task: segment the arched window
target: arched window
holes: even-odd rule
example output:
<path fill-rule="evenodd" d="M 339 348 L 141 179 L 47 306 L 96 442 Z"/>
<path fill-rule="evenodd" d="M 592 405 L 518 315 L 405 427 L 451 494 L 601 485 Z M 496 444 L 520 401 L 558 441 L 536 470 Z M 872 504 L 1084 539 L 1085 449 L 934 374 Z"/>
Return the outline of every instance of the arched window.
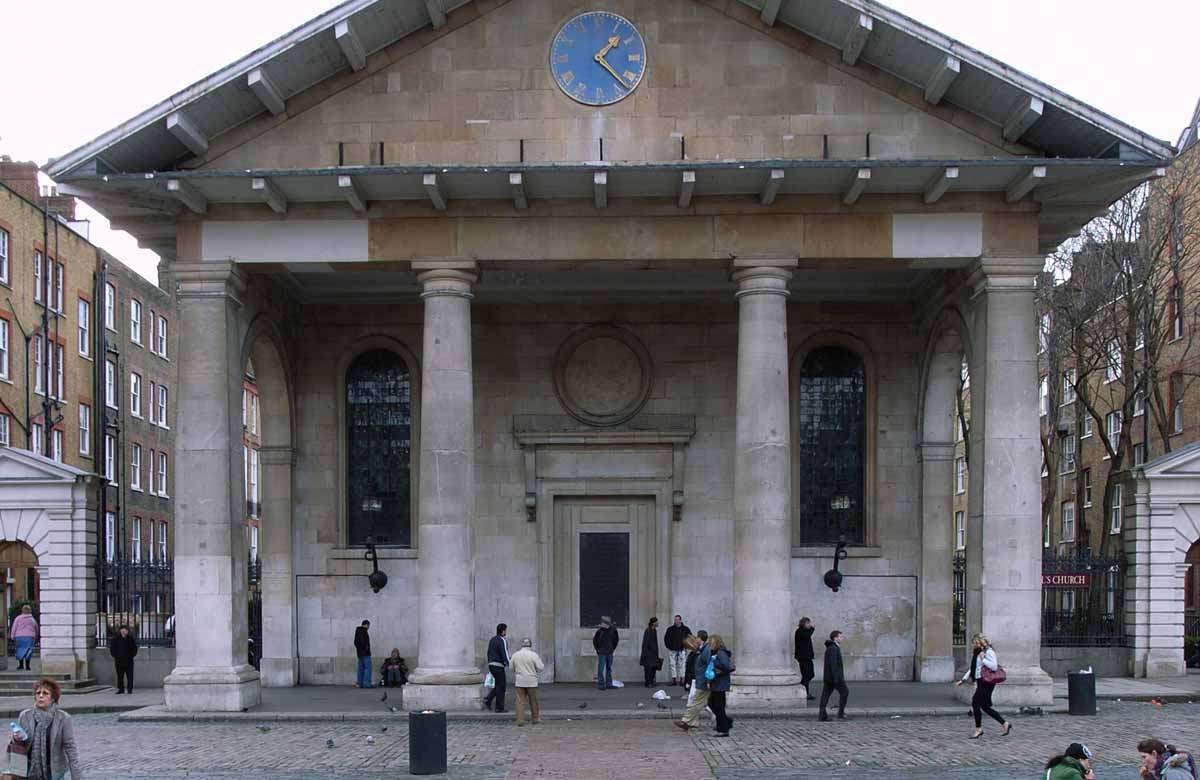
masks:
<path fill-rule="evenodd" d="M 410 374 L 404 360 L 396 353 L 381 348 L 361 354 L 349 367 L 346 378 L 346 427 L 348 544 L 364 545 L 370 537 L 380 545 L 411 547 L 410 490 L 412 400 Z"/>
<path fill-rule="evenodd" d="M 806 356 L 800 372 L 798 443 L 801 539 L 802 544 L 835 543 L 843 532 L 850 544 L 863 544 L 865 540 L 865 497 L 866 397 L 864 364 L 860 357 L 850 350 L 835 345 L 816 348 Z"/>

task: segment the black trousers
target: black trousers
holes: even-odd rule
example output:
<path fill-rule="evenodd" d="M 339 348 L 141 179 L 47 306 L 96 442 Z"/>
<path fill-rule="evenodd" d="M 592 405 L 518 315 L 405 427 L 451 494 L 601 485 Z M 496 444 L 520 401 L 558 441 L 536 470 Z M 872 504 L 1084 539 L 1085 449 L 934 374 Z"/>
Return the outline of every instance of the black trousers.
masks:
<path fill-rule="evenodd" d="M 116 662 L 115 664 L 118 692 L 128 691 L 132 694 L 133 690 L 134 661 L 129 661 L 125 663 Z"/>
<path fill-rule="evenodd" d="M 835 690 L 839 693 L 838 710 L 839 716 L 844 714 L 849 692 L 845 682 L 832 683 L 828 681 L 824 681 L 820 700 L 819 711 L 821 715 L 826 715 L 826 708 L 832 694 Z"/>
<path fill-rule="evenodd" d="M 657 670 L 657 666 L 644 666 L 644 681 L 645 687 L 650 687 L 654 685 Z"/>
<path fill-rule="evenodd" d="M 813 659 L 797 659 L 800 668 L 802 679 L 802 684 L 811 697 L 811 691 L 809 690 L 810 682 L 815 678 L 814 667 L 814 663 Z"/>
<path fill-rule="evenodd" d="M 499 712 L 504 710 L 504 706 L 506 691 L 506 670 L 502 667 L 489 667 L 488 671 L 492 674 L 495 681 L 495 686 L 491 692 L 485 697 L 484 702 L 485 706 L 490 706 L 495 701 L 494 710 Z"/>
<path fill-rule="evenodd" d="M 995 683 L 986 683 L 978 680 L 971 704 L 976 728 L 982 728 L 982 713 L 986 713 L 990 717 L 1002 725 L 1006 722 L 1004 718 L 992 708 L 992 697 L 995 687 Z"/>
<path fill-rule="evenodd" d="M 720 733 L 728 733 L 732 726 L 733 721 L 726 713 L 726 691 L 713 691 L 709 693 L 708 706 L 716 718 L 716 730 Z"/>

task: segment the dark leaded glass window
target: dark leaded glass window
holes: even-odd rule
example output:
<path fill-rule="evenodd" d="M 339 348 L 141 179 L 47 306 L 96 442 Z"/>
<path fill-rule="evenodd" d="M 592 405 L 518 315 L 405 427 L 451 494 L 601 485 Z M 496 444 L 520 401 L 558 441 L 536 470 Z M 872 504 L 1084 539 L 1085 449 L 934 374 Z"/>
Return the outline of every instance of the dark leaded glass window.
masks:
<path fill-rule="evenodd" d="M 410 500 L 411 429 L 412 409 L 410 374 L 402 358 L 395 353 L 380 349 L 364 353 L 351 364 L 346 379 L 347 492 L 348 500 L 348 541 L 350 545 L 362 545 L 371 537 L 380 545 L 411 547 Z"/>
<path fill-rule="evenodd" d="M 598 625 L 603 616 L 611 617 L 615 626 L 625 628 L 629 627 L 630 599 L 630 541 L 628 533 L 580 533 L 579 538 L 580 627 L 592 627 Z"/>
<path fill-rule="evenodd" d="M 865 372 L 862 360 L 851 351 L 838 347 L 821 347 L 807 356 L 801 368 L 799 402 L 799 469 L 801 542 L 807 544 L 835 543 L 843 530 L 850 544 L 864 544 L 864 471 L 866 436 Z"/>

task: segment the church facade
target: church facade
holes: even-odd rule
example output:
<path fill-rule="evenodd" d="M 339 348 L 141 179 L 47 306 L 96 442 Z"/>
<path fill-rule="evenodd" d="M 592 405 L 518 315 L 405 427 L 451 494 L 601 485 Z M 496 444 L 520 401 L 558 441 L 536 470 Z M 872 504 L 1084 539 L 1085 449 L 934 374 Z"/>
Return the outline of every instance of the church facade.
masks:
<path fill-rule="evenodd" d="M 349 684 L 354 678 L 353 627 L 369 618 L 377 656 L 396 646 L 414 667 L 406 707 L 468 708 L 478 702 L 486 643 L 499 621 L 547 658 L 546 681 L 588 681 L 596 674 L 591 635 L 603 615 L 622 630 L 615 676 L 635 677 L 640 631 L 652 615 L 724 635 L 736 657 L 735 695 L 743 706 L 804 701 L 790 643 L 799 616 L 843 632 L 851 679 L 948 681 L 953 678 L 951 545 L 955 393 L 964 356 L 972 378 L 967 627 L 991 635 L 1006 665 L 1008 702 L 1049 703 L 1051 682 L 1040 666 L 1041 537 L 1034 283 L 1047 252 L 1171 158 L 1171 147 L 893 11 L 846 0 L 811 3 L 632 0 L 351 0 L 54 163 L 52 176 L 163 254 L 162 272 L 178 297 L 176 538 L 177 667 L 165 681 L 169 709 L 239 709 L 258 702 L 260 685 Z M 260 393 L 262 671 L 246 665 L 247 606 L 239 409 L 246 362 L 253 362 Z M 839 541 L 847 542 L 838 592 L 822 583 Z M 372 590 L 373 554 L 388 583 Z"/>

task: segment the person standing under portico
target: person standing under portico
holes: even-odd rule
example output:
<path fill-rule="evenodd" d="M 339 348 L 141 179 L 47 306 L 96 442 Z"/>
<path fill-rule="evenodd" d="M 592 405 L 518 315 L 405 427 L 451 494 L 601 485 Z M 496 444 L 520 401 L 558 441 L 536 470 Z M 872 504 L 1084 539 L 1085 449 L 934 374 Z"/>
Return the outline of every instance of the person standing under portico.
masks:
<path fill-rule="evenodd" d="M 593 637 L 593 645 L 597 655 L 597 686 L 599 690 L 613 689 L 612 676 L 612 663 L 615 650 L 619 643 L 619 634 L 617 629 L 612 623 L 611 617 L 602 615 L 600 625 Z"/>
<path fill-rule="evenodd" d="M 794 656 L 798 663 L 801 671 L 801 683 L 806 690 L 806 697 L 809 701 L 814 698 L 810 689 L 810 684 L 815 676 L 814 664 L 815 654 L 812 639 L 815 629 L 809 617 L 802 617 L 795 632 L 794 639 Z"/>
<path fill-rule="evenodd" d="M 370 688 L 372 671 L 371 666 L 371 649 L 369 633 L 370 620 L 363 620 L 361 624 L 355 631 L 354 642 L 357 658 L 357 672 L 356 687 L 363 688 Z"/>
<path fill-rule="evenodd" d="M 668 651 L 668 662 L 670 667 L 671 685 L 684 685 L 686 660 L 688 652 L 684 646 L 684 641 L 692 632 L 683 621 L 681 615 L 675 614 L 672 625 L 667 628 L 664 635 L 664 644 Z"/>
<path fill-rule="evenodd" d="M 532 639 L 524 638 L 520 649 L 512 657 L 511 661 L 514 677 L 516 696 L 515 708 L 517 725 L 524 726 L 524 711 L 527 705 L 530 711 L 531 723 L 536 724 L 540 723 L 540 709 L 538 695 L 538 674 L 544 670 L 544 663 L 538 654 L 532 650 Z"/>
<path fill-rule="evenodd" d="M 483 706 L 485 710 L 494 703 L 495 712 L 500 713 L 506 712 L 504 705 L 507 685 L 506 670 L 511 663 L 506 639 L 507 627 L 506 623 L 499 623 L 496 628 L 496 633 L 489 642 L 487 654 L 488 670 L 492 675 L 495 683 L 491 691 L 483 700 Z"/>

